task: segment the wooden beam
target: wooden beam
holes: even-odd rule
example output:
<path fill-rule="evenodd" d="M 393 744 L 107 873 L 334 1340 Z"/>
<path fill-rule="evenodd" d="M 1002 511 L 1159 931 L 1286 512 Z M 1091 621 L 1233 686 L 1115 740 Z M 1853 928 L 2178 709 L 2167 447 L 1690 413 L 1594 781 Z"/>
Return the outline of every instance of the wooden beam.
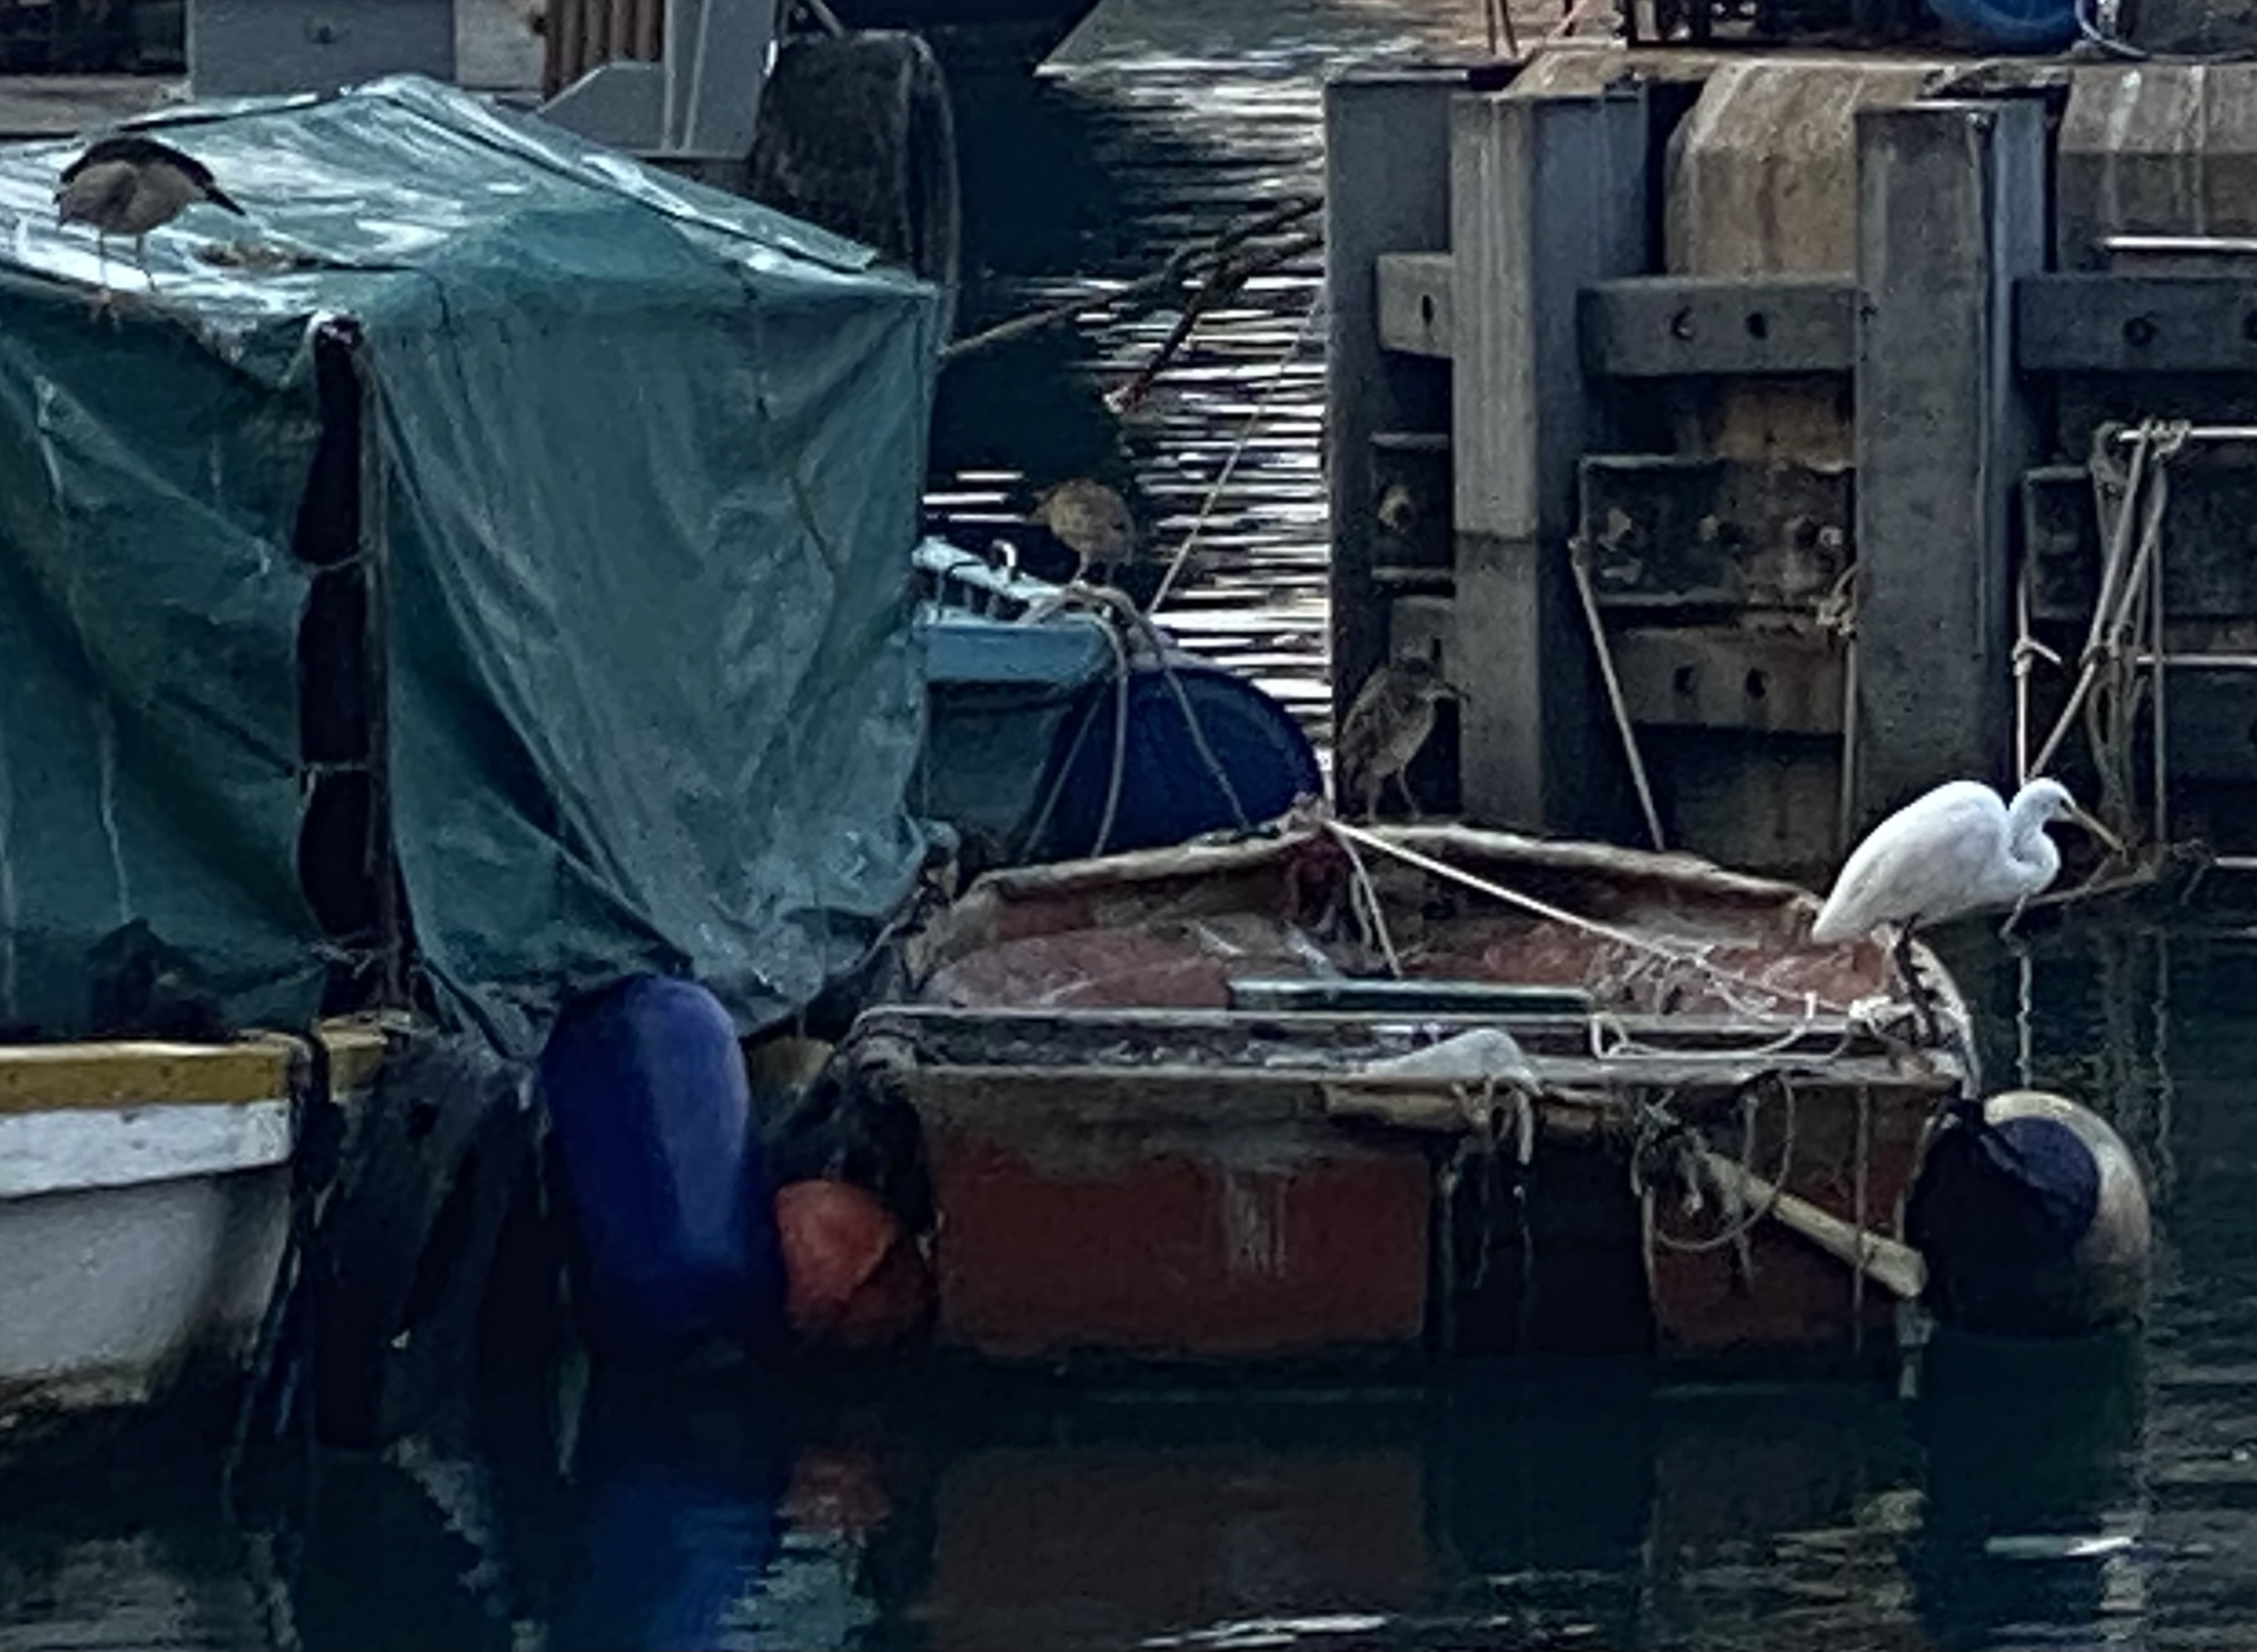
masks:
<path fill-rule="evenodd" d="M 2025 371 L 2107 373 L 2247 373 L 2257 370 L 2257 286 L 2246 276 L 2032 273 L 2015 283 L 2015 329 L 2017 364 Z"/>
<path fill-rule="evenodd" d="M 1669 627 L 1623 631 L 1610 640 L 1631 717 L 1639 724 L 1837 735 L 1842 729 L 1843 653 L 1824 634 L 1745 631 L 1731 627 Z"/>
<path fill-rule="evenodd" d="M 1378 327 L 1382 344 L 1386 349 L 1413 356 L 1447 359 L 1453 349 L 1452 309 L 1453 276 L 1449 253 L 1385 253 L 1377 259 Z"/>

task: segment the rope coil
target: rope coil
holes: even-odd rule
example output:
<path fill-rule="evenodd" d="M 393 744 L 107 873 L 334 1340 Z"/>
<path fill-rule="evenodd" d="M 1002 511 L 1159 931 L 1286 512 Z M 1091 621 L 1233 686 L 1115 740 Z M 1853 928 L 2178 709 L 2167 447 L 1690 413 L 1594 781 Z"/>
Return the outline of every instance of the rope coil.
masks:
<path fill-rule="evenodd" d="M 1646 1225 L 1652 1241 L 1665 1249 L 1686 1254 L 1702 1254 L 1742 1246 L 1756 1226 L 1776 1211 L 1792 1171 L 1796 1144 L 1797 1108 L 1794 1090 L 1785 1073 L 1772 1071 L 1743 1091 L 1742 1169 L 1751 1175 L 1758 1104 L 1757 1085 L 1767 1080 L 1776 1086 L 1785 1106 L 1779 1160 L 1763 1202 L 1733 1211 L 1737 1197 L 1716 1182 L 1702 1156 L 1706 1143 L 1700 1131 L 1672 1111 L 1666 1100 L 1640 1106 L 1640 1135 L 1631 1154 L 1630 1181 L 1633 1195 L 1650 1210 L 1658 1173 L 1666 1171 L 1686 1191 L 1687 1215 L 1697 1215 L 1704 1204 L 1703 1193 L 1713 1195 L 1728 1214 L 1726 1226 L 1716 1233 L 1697 1239 L 1673 1238 L 1653 1218 Z"/>

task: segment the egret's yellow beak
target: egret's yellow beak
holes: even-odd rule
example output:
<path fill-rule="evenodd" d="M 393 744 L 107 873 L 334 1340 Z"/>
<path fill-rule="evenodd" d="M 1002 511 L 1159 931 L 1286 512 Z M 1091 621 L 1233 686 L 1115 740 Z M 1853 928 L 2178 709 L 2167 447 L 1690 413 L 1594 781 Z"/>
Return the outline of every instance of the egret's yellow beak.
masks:
<path fill-rule="evenodd" d="M 2126 852 L 2126 847 L 2121 839 L 2095 816 L 2078 806 L 2071 804 L 2069 816 L 2094 837 L 2114 855 L 2121 856 Z"/>

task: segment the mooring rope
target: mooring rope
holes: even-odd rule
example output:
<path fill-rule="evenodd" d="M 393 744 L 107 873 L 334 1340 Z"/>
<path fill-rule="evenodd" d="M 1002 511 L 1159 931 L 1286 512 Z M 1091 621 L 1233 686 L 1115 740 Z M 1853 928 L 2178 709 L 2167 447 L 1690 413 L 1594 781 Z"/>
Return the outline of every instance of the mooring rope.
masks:
<path fill-rule="evenodd" d="M 1169 653 L 1167 639 L 1125 594 L 1109 587 L 1077 581 L 1059 588 L 1021 618 L 1029 624 L 1069 609 L 1091 613 L 1100 619 L 1114 660 L 1114 713 L 1113 749 L 1105 802 L 1095 840 L 1087 853 L 1093 857 L 1106 853 L 1116 820 L 1125 775 L 1128 728 L 1128 695 L 1136 660 L 1132 639 L 1155 665 L 1181 715 L 1193 748 L 1221 794 L 1238 830 L 1251 830 L 1253 823 L 1228 770 L 1217 754 Z M 1023 839 L 1022 854 L 1032 852 L 1046 830 L 1087 734 L 1090 721 L 1085 717 L 1065 759 L 1059 765 L 1034 820 Z"/>
<path fill-rule="evenodd" d="M 1841 707 L 1842 733 L 1838 758 L 1836 849 L 1845 856 L 1853 844 L 1862 727 L 1858 713 L 1859 649 L 1858 645 L 1859 592 L 1857 562 L 1850 561 L 1844 567 L 1816 605 L 1813 618 L 1819 632 L 1839 638 L 1843 650 Z"/>
<path fill-rule="evenodd" d="M 2100 583 L 2076 683 L 2052 730 L 2020 777 L 2024 781 L 2043 772 L 2081 715 L 2102 669 L 2118 655 L 2130 612 L 2130 594 L 2145 585 L 2148 563 L 2159 552 L 2168 489 L 2161 478 L 2164 465 L 2185 445 L 2193 430 L 2187 421 L 2147 419 L 2128 434 L 2133 451 L 2124 475 L 2122 497 L 2105 549 Z M 2092 465 L 2097 487 L 2104 477 L 2104 448 L 2116 440 L 2116 427 L 2106 427 L 2096 436 Z"/>
<path fill-rule="evenodd" d="M 1385 914 L 1369 870 L 1355 844 L 1342 834 L 1333 834 L 1349 860 L 1353 905 L 1357 896 L 1362 902 L 1361 916 L 1370 939 L 1377 945 L 1394 979 L 1404 978 L 1404 971 L 1387 923 Z"/>
<path fill-rule="evenodd" d="M 1648 1208 L 1647 1232 L 1664 1249 L 1691 1254 L 1709 1253 L 1743 1243 L 1754 1228 L 1777 1210 L 1791 1175 L 1796 1143 L 1797 1110 L 1795 1091 L 1784 1072 L 1765 1074 L 1776 1082 L 1785 1103 L 1779 1161 L 1765 1200 L 1741 1211 L 1721 1232 L 1701 1239 L 1680 1239 L 1668 1234 Z M 1678 1116 L 1665 1102 L 1644 1104 L 1641 1115 L 1641 1135 L 1630 1158 L 1631 1186 L 1643 1204 L 1652 1199 L 1654 1190 L 1645 1168 L 1645 1160 L 1669 1142 L 1689 1149 L 1689 1164 L 1678 1173 L 1695 1188 L 1709 1188 L 1723 1204 L 1726 1195 L 1706 1173 L 1697 1155 L 1707 1149 L 1702 1132 Z M 1743 1093 L 1742 1169 L 1751 1180 L 1758 1099 L 1751 1088 Z"/>
<path fill-rule="evenodd" d="M 1327 830 L 1342 838 L 1392 857 L 1427 872 L 1549 920 L 1695 970 L 1721 985 L 1739 987 L 1779 1003 L 1800 1007 L 1806 1019 L 1814 1019 L 1820 1009 L 1855 1020 L 1861 1014 L 1858 1006 L 1845 1006 L 1808 990 L 1799 994 L 1727 970 L 1695 950 L 1582 915 L 1468 872 L 1348 822 L 1334 820 L 1327 822 Z"/>
<path fill-rule="evenodd" d="M 1320 283 L 1277 365 L 1243 422 L 1217 477 L 1206 491 L 1192 524 L 1175 552 L 1145 611 L 1156 616 L 1173 590 L 1212 513 L 1271 401 L 1286 379 L 1324 306 L 1325 292 Z"/>
<path fill-rule="evenodd" d="M 1568 543 L 1570 568 L 1612 713 L 1653 848 L 1666 851 L 1667 845 L 1631 717 L 1615 663 L 1592 581 L 1589 543 L 1578 533 Z"/>

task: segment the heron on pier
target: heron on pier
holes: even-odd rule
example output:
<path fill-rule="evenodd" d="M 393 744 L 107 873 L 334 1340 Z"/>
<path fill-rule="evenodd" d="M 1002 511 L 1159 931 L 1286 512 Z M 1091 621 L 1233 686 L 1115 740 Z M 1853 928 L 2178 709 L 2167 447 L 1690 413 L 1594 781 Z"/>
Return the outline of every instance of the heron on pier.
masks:
<path fill-rule="evenodd" d="M 1439 702 L 1463 696 L 1430 660 L 1414 655 L 1383 666 L 1364 682 L 1342 724 L 1335 750 L 1337 796 L 1358 795 L 1363 818 L 1373 818 L 1388 780 L 1392 780 L 1414 820 L 1419 817 L 1420 808 L 1407 782 L 1407 769 L 1433 732 Z"/>
<path fill-rule="evenodd" d="M 1093 569 L 1102 569 L 1108 576 L 1134 557 L 1137 547 L 1136 526 L 1123 498 L 1114 490 L 1091 478 L 1079 477 L 1053 485 L 1038 495 L 1028 520 L 1047 530 L 1078 559 L 1073 580 L 1087 580 Z"/>

